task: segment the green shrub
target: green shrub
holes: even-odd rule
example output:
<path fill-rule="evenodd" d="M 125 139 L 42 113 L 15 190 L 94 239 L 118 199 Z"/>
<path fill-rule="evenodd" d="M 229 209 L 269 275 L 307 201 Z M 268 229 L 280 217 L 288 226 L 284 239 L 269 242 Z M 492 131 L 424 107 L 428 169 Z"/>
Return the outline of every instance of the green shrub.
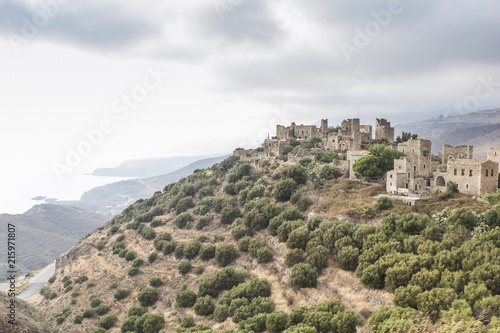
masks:
<path fill-rule="evenodd" d="M 95 313 L 100 316 L 101 316 L 105 314 L 109 311 L 109 306 L 105 304 L 101 304 L 96 308 Z"/>
<path fill-rule="evenodd" d="M 342 269 L 347 270 L 353 271 L 357 268 L 358 264 L 359 254 L 359 249 L 352 246 L 346 246 L 341 249 L 337 254 L 337 261 Z"/>
<path fill-rule="evenodd" d="M 128 317 L 137 316 L 135 317 L 140 317 L 146 313 L 146 309 L 145 309 L 142 307 L 134 305 L 131 305 L 129 309 L 127 315 Z"/>
<path fill-rule="evenodd" d="M 126 261 L 131 261 L 135 259 L 136 258 L 136 254 L 135 252 L 131 250 L 127 250 L 127 252 L 126 252 L 124 257 Z"/>
<path fill-rule="evenodd" d="M 312 288 L 316 286 L 318 274 L 317 270 L 308 264 L 303 263 L 299 263 L 293 266 L 291 275 L 290 279 L 291 285 L 297 285 L 302 288 Z"/>
<path fill-rule="evenodd" d="M 85 309 L 83 313 L 82 312 L 82 317 L 85 318 L 90 318 L 94 317 L 95 314 L 93 310 L 91 309 Z"/>
<path fill-rule="evenodd" d="M 303 212 L 307 210 L 313 203 L 312 199 L 307 196 L 303 196 L 298 200 L 297 204 L 297 208 L 301 211 Z"/>
<path fill-rule="evenodd" d="M 179 259 L 182 258 L 183 258 L 184 254 L 185 244 L 180 243 L 176 245 L 175 252 L 175 257 Z"/>
<path fill-rule="evenodd" d="M 141 321 L 143 321 L 143 333 L 159 333 L 165 326 L 165 319 L 163 315 L 162 314 L 152 313 L 147 313 L 149 314 L 145 314 L 141 317 Z"/>
<path fill-rule="evenodd" d="M 243 252 L 248 252 L 249 250 L 249 248 L 250 242 L 252 238 L 248 236 L 243 236 L 238 242 L 238 249 Z"/>
<path fill-rule="evenodd" d="M 97 250 L 101 251 L 107 243 L 107 240 L 102 240 L 98 242 L 95 246 Z"/>
<path fill-rule="evenodd" d="M 192 197 L 186 197 L 184 198 L 179 200 L 179 201 L 176 206 L 176 213 L 179 214 L 185 212 L 189 209 L 195 207 Z"/>
<path fill-rule="evenodd" d="M 160 219 L 155 219 L 150 223 L 150 227 L 153 228 L 155 228 L 163 224 L 162 220 Z"/>
<path fill-rule="evenodd" d="M 187 316 L 183 318 L 182 318 L 180 326 L 182 328 L 190 328 L 195 326 L 196 324 L 194 318 L 191 316 Z"/>
<path fill-rule="evenodd" d="M 132 264 L 133 267 L 140 267 L 144 262 L 145 261 L 141 258 L 138 258 L 134 260 Z"/>
<path fill-rule="evenodd" d="M 137 267 L 132 267 L 128 270 L 127 274 L 130 276 L 134 276 L 138 274 L 139 274 L 139 268 Z"/>
<path fill-rule="evenodd" d="M 376 205 L 376 209 L 379 211 L 386 210 L 394 207 L 392 200 L 388 197 L 379 197 L 377 200 Z"/>
<path fill-rule="evenodd" d="M 183 275 L 187 274 L 191 269 L 192 267 L 191 262 L 188 260 L 185 259 L 181 261 L 178 266 L 178 271 Z"/>
<path fill-rule="evenodd" d="M 114 326 L 118 320 L 118 318 L 116 314 L 109 314 L 103 317 L 102 317 L 98 324 L 99 326 L 107 330 L 108 330 Z"/>
<path fill-rule="evenodd" d="M 99 298 L 95 295 L 91 295 L 89 299 L 90 301 L 90 305 L 93 309 L 94 308 L 98 307 L 101 303 L 102 302 L 100 298 Z"/>
<path fill-rule="evenodd" d="M 140 303 L 142 307 L 146 307 L 154 305 L 157 301 L 159 296 L 159 294 L 158 290 L 152 287 L 146 287 L 145 289 L 141 291 L 138 295 L 138 300 Z"/>
<path fill-rule="evenodd" d="M 328 266 L 329 252 L 324 246 L 320 245 L 319 245 L 309 250 L 311 251 L 308 251 L 307 259 L 307 263 L 311 265 L 312 267 L 316 268 L 317 271 L 320 272 L 325 268 Z"/>
<path fill-rule="evenodd" d="M 191 228 L 192 224 L 193 220 L 194 222 L 193 216 L 189 213 L 180 213 L 176 218 L 174 222 L 177 227 L 180 228 L 187 228 L 185 229 Z"/>
<path fill-rule="evenodd" d="M 199 275 L 203 274 L 204 270 L 205 270 L 203 266 L 197 266 L 195 269 L 195 274 Z"/>
<path fill-rule="evenodd" d="M 224 304 L 217 304 L 214 311 L 214 320 L 217 322 L 224 322 L 229 316 L 229 309 L 228 305 Z"/>
<path fill-rule="evenodd" d="M 307 243 L 309 239 L 309 233 L 308 229 L 304 226 L 297 228 L 290 232 L 290 233 L 287 240 L 287 247 L 292 249 L 295 248 L 299 248 L 305 250 Z"/>
<path fill-rule="evenodd" d="M 307 173 L 307 169 L 301 165 L 300 164 L 296 164 L 289 167 L 288 167 L 282 171 L 282 174 L 284 178 L 292 179 L 298 184 L 305 184 L 308 178 Z"/>
<path fill-rule="evenodd" d="M 203 234 L 199 234 L 201 235 L 196 236 L 195 240 L 200 242 L 203 243 L 207 240 L 207 236 Z"/>
<path fill-rule="evenodd" d="M 81 324 L 83 321 L 83 316 L 81 315 L 76 315 L 74 318 L 74 324 Z"/>
<path fill-rule="evenodd" d="M 209 216 L 203 215 L 205 216 L 200 216 L 198 220 L 197 221 L 196 226 L 195 226 L 197 230 L 200 230 L 204 228 L 204 227 L 209 225 L 212 218 Z"/>
<path fill-rule="evenodd" d="M 196 302 L 197 298 L 196 294 L 192 291 L 188 290 L 186 290 L 179 292 L 176 296 L 176 302 L 179 307 L 181 307 L 188 308 L 193 306 Z"/>
<path fill-rule="evenodd" d="M 109 286 L 110 289 L 114 289 L 118 287 L 118 285 L 117 281 L 113 281 Z"/>
<path fill-rule="evenodd" d="M 207 296 L 200 297 L 197 299 L 193 307 L 194 311 L 197 315 L 206 316 L 211 315 L 214 311 L 215 310 L 215 306 L 213 302 L 211 297 L 209 295 L 205 295 Z"/>
<path fill-rule="evenodd" d="M 159 287 L 163 285 L 163 283 L 161 277 L 157 276 L 152 276 L 149 280 L 149 285 L 152 287 Z"/>
<path fill-rule="evenodd" d="M 271 262 L 273 258 L 273 253 L 272 251 L 268 246 L 260 248 L 257 252 L 257 256 L 256 257 L 259 264 Z"/>
<path fill-rule="evenodd" d="M 92 333 L 105 333 L 106 331 L 107 330 L 102 327 L 97 327 L 93 329 L 89 332 Z"/>
<path fill-rule="evenodd" d="M 276 200 L 281 201 L 288 201 L 291 197 L 294 192 L 298 189 L 298 186 L 296 181 L 292 179 L 285 179 L 280 182 L 276 185 L 275 194 L 275 196 Z"/>
<path fill-rule="evenodd" d="M 216 247 L 215 245 L 211 244 L 203 244 L 201 248 L 199 253 L 200 259 L 205 260 L 209 260 L 215 257 Z"/>
<path fill-rule="evenodd" d="M 157 258 L 158 254 L 155 252 L 151 252 L 148 257 L 148 261 L 149 263 L 153 263 Z"/>
<path fill-rule="evenodd" d="M 282 311 L 275 311 L 267 316 L 266 325 L 267 329 L 272 333 L 278 333 L 283 331 L 288 328 L 288 324 L 289 318 L 288 314 Z"/>
<path fill-rule="evenodd" d="M 202 243 L 198 241 L 194 241 L 185 246 L 184 251 L 184 257 L 188 259 L 192 259 L 196 257 L 199 253 L 202 245 Z"/>
<path fill-rule="evenodd" d="M 231 224 L 237 218 L 241 216 L 241 212 L 239 210 L 236 206 L 232 206 L 226 205 L 222 210 L 220 214 L 220 220 L 222 224 Z"/>
<path fill-rule="evenodd" d="M 56 279 L 56 276 L 54 275 L 49 278 L 48 282 L 52 284 Z"/>
<path fill-rule="evenodd" d="M 229 243 L 220 242 L 217 247 L 215 255 L 215 259 L 220 266 L 224 267 L 231 263 L 233 260 L 237 258 L 238 254 L 233 245 Z"/>
<path fill-rule="evenodd" d="M 114 294 L 114 298 L 117 300 L 121 300 L 129 296 L 130 292 L 129 290 L 121 288 L 122 289 L 118 289 Z"/>
<path fill-rule="evenodd" d="M 287 253 L 285 261 L 285 264 L 290 267 L 292 267 L 297 264 L 300 263 L 304 262 L 305 256 L 305 252 L 301 249 L 290 249 Z"/>
<path fill-rule="evenodd" d="M 156 233 L 154 229 L 152 227 L 146 226 L 142 228 L 141 233 L 141 234 L 145 239 L 150 240 L 155 238 L 156 237 Z"/>
<path fill-rule="evenodd" d="M 335 166 L 330 165 L 326 165 L 321 168 L 319 175 L 320 178 L 325 180 L 329 180 L 336 179 L 342 176 L 342 170 L 339 168 Z"/>

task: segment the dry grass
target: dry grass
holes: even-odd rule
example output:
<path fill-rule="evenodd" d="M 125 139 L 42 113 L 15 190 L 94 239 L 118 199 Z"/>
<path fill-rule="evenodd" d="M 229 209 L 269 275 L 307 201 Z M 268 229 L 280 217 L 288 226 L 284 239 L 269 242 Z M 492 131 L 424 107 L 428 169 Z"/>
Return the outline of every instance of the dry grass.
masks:
<path fill-rule="evenodd" d="M 367 220 L 374 217 L 366 214 L 369 207 L 374 208 L 377 195 L 385 192 L 383 185 L 366 185 L 359 182 L 348 180 L 350 179 L 341 178 L 327 183 L 322 193 L 323 197 L 317 208 L 318 213 L 322 214 L 327 219 L 333 220 L 339 217 L 348 218 L 358 220 Z"/>
<path fill-rule="evenodd" d="M 429 197 L 416 201 L 415 205 L 411 206 L 408 206 L 397 200 L 394 200 L 394 208 L 390 211 L 400 214 L 417 213 L 431 216 L 435 213 L 441 211 L 447 207 L 451 209 L 466 207 L 477 213 L 482 213 L 491 208 L 491 206 L 477 201 L 468 195 L 462 194 L 456 194 L 447 199 L 444 199 L 438 195 L 433 195 Z"/>

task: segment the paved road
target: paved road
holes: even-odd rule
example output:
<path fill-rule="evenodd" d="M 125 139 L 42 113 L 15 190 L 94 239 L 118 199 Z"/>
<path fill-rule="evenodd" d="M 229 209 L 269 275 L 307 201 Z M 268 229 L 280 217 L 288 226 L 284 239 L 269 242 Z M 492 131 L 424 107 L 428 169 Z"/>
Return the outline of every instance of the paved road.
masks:
<path fill-rule="evenodd" d="M 21 299 L 26 299 L 34 295 L 43 288 L 49 279 L 55 272 L 55 262 L 45 268 L 38 274 L 31 279 L 27 288 L 20 293 L 17 297 Z"/>

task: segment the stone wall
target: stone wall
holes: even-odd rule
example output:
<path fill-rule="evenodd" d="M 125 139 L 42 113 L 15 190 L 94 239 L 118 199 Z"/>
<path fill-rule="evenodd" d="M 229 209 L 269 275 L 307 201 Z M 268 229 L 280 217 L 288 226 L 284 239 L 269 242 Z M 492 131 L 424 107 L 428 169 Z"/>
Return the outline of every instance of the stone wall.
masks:
<path fill-rule="evenodd" d="M 394 127 L 391 127 L 391 124 L 385 119 L 380 119 L 376 118 L 375 139 L 378 140 L 386 138 L 390 143 L 394 142 L 394 138 L 395 132 Z"/>
<path fill-rule="evenodd" d="M 446 144 L 443 145 L 442 153 L 442 157 L 443 163 L 447 163 L 445 162 L 452 159 L 472 159 L 473 157 L 473 146 L 471 145 L 466 145 L 454 146 Z"/>

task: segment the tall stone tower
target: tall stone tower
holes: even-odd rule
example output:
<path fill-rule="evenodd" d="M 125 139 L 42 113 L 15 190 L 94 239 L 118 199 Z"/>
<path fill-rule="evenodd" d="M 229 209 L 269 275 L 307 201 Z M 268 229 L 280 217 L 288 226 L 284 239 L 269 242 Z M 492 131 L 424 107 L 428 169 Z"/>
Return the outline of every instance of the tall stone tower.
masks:
<path fill-rule="evenodd" d="M 322 119 L 321 121 L 321 125 L 320 132 L 323 134 L 327 134 L 328 132 L 328 119 Z"/>
<path fill-rule="evenodd" d="M 394 127 L 391 127 L 391 124 L 385 119 L 378 119 L 377 117 L 376 122 L 375 135 L 375 139 L 387 139 L 390 143 L 394 142 Z"/>

